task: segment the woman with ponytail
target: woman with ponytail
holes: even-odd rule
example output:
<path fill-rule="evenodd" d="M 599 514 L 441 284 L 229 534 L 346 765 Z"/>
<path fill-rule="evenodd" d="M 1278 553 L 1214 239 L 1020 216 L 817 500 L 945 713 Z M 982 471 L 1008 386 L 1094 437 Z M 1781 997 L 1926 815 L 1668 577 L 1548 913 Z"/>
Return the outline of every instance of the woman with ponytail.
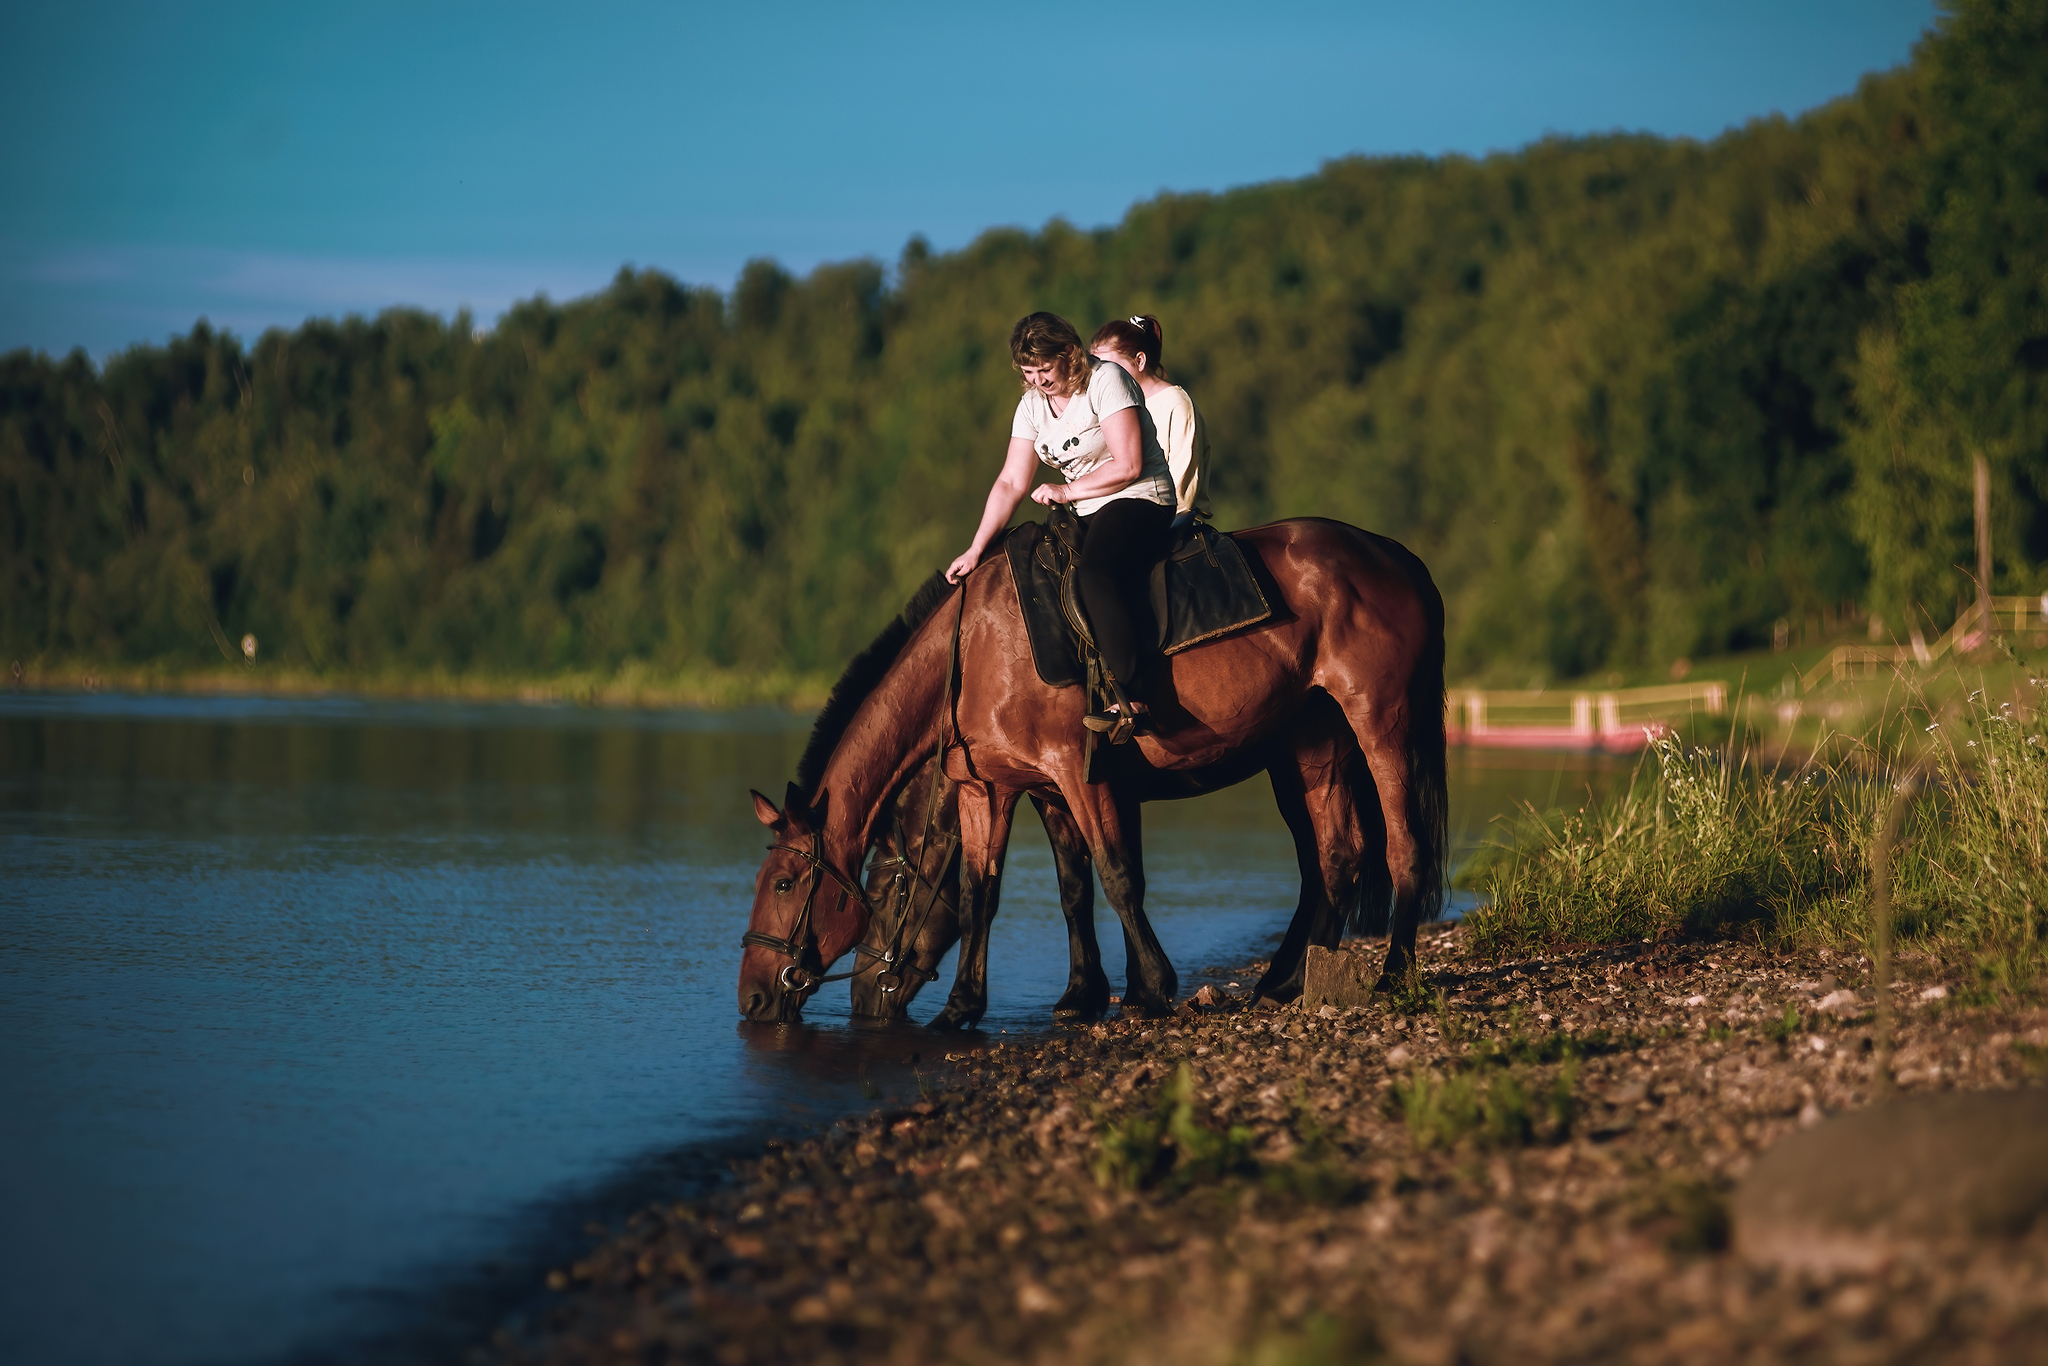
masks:
<path fill-rule="evenodd" d="M 1175 530 L 1209 514 L 1207 480 L 1209 449 L 1202 418 L 1187 390 L 1172 383 L 1163 364 L 1163 333 L 1159 321 L 1149 314 L 1106 322 L 1096 332 L 1089 346 L 1093 357 L 1116 364 L 1139 386 L 1175 489 Z"/>

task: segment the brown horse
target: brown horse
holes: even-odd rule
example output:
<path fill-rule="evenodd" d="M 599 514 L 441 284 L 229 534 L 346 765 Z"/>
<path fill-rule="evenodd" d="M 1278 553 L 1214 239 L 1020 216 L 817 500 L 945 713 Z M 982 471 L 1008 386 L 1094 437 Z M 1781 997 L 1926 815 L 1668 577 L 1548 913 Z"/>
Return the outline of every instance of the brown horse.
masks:
<path fill-rule="evenodd" d="M 1254 993 L 1284 1002 L 1300 995 L 1307 945 L 1335 946 L 1349 921 L 1364 933 L 1384 933 L 1390 889 L 1383 860 L 1364 858 L 1369 843 L 1383 840 L 1375 794 L 1348 724 L 1331 699 L 1315 693 L 1287 729 L 1265 747 L 1272 756 L 1264 766 L 1295 844 L 1302 877 L 1300 898 L 1282 943 Z M 857 954 L 888 963 L 892 971 L 861 971 L 851 978 L 853 1013 L 866 1019 L 899 1019 L 959 936 L 957 832 L 957 785 L 947 783 L 937 802 L 937 821 L 927 830 L 935 765 L 927 762 L 905 783 L 894 816 L 881 824 L 866 891 L 876 911 Z M 1110 1002 L 1094 925 L 1094 875 L 1086 846 L 1071 818 L 1049 799 L 1031 794 L 1052 850 L 1070 951 L 1069 985 L 1052 1012 L 1060 1020 L 1100 1017 Z M 1146 802 L 1204 796 L 1248 776 L 1241 764 L 1191 771 L 1141 769 L 1118 777 Z M 1138 970 L 1127 940 L 1127 971 Z"/>
<path fill-rule="evenodd" d="M 907 631 L 908 639 L 836 738 L 812 791 L 791 785 L 784 810 L 754 793 L 757 815 L 778 837 L 759 873 L 739 974 L 739 1007 L 749 1018 L 793 1018 L 818 980 L 812 965 L 829 966 L 864 937 L 872 909 L 855 879 L 893 794 L 927 757 L 940 752 L 946 776 L 960 785 L 962 947 L 955 983 L 934 1027 L 968 1027 L 985 1012 L 987 934 L 1016 800 L 1027 792 L 1058 799 L 1088 849 L 1136 959 L 1125 996 L 1136 1010 L 1169 1011 L 1178 981 L 1144 914 L 1136 797 L 1119 783 L 1087 783 L 1080 745 L 1083 691 L 1048 687 L 1035 674 L 1006 557 L 998 556 L 977 568 L 947 603 Z M 1276 614 L 1261 625 L 1186 651 L 1162 663 L 1152 690 L 1155 731 L 1134 742 L 1152 770 L 1192 770 L 1243 759 L 1285 726 L 1317 689 L 1336 702 L 1355 737 L 1380 799 L 1393 901 L 1386 974 L 1403 973 L 1411 962 L 1417 924 L 1440 905 L 1447 807 L 1443 715 L 1443 615 L 1441 598 L 1420 561 L 1395 542 L 1331 520 L 1299 519 L 1235 534 L 1250 559 L 1263 568 Z"/>

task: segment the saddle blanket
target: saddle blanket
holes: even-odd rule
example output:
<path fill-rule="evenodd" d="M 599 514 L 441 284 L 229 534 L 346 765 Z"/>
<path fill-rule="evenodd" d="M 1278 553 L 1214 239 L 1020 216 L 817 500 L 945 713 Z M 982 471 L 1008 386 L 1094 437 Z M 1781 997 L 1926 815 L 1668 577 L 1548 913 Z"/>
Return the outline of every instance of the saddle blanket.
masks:
<path fill-rule="evenodd" d="M 1166 557 L 1154 565 L 1150 577 L 1150 606 L 1161 653 L 1170 656 L 1198 644 L 1267 620 L 1273 614 L 1258 574 L 1235 539 L 1199 522 L 1178 534 Z M 1078 520 L 1062 508 L 1054 510 L 1050 526 L 1028 521 L 1012 530 L 1006 544 L 1037 672 L 1046 684 L 1057 687 L 1083 685 L 1087 676 L 1080 649 L 1088 636 L 1072 570 L 1081 531 Z"/>

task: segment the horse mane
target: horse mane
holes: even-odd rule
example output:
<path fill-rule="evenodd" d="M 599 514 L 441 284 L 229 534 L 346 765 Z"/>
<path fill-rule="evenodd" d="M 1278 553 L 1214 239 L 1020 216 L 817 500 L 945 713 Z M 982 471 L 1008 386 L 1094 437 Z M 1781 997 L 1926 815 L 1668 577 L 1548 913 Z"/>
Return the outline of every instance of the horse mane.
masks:
<path fill-rule="evenodd" d="M 935 573 L 916 590 L 900 613 L 878 634 L 874 641 L 848 664 L 819 713 L 797 767 L 796 785 L 809 797 L 814 797 L 829 759 L 846 732 L 857 710 L 880 682 L 913 634 L 948 597 L 954 588 L 941 572 Z"/>

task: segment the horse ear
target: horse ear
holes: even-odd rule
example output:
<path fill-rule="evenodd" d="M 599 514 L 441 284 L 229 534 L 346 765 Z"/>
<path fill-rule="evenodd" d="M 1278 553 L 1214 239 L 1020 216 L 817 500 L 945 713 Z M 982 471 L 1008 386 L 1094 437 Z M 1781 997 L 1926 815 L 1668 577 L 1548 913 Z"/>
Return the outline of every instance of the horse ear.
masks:
<path fill-rule="evenodd" d="M 805 799 L 801 790 L 793 781 L 786 785 L 784 810 L 786 818 L 798 827 L 808 830 L 817 828 L 810 805 Z"/>
<path fill-rule="evenodd" d="M 780 829 L 785 823 L 786 819 L 782 812 L 778 811 L 772 802 L 758 791 L 749 790 L 757 818 L 763 825 L 771 829 Z"/>

